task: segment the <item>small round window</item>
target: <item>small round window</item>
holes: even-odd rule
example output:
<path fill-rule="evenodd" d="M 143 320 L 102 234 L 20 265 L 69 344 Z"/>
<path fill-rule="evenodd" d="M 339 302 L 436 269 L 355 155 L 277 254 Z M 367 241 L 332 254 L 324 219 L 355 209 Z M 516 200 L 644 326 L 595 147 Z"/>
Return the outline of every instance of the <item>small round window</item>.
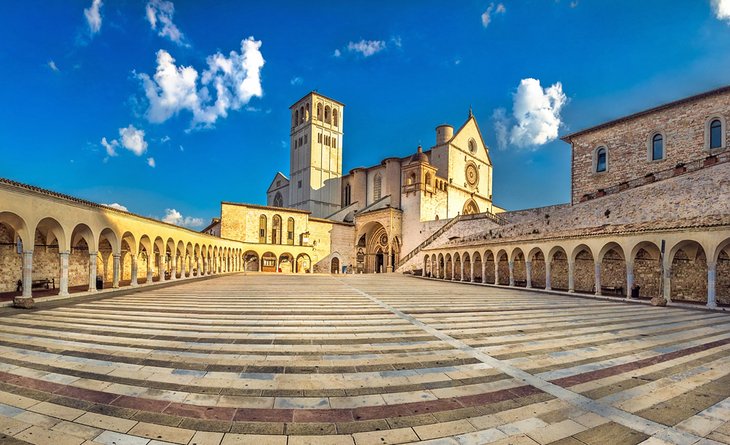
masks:
<path fill-rule="evenodd" d="M 472 138 L 473 139 L 469 139 L 468 144 L 469 151 L 472 153 L 475 153 L 477 149 L 477 145 L 475 140 Z"/>

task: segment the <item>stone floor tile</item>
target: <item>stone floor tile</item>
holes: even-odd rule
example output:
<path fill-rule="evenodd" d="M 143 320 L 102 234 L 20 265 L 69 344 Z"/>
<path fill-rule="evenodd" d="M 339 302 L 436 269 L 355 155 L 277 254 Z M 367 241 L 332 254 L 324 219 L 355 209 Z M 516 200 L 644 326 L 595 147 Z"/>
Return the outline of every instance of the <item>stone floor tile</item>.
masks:
<path fill-rule="evenodd" d="M 189 445 L 220 445 L 224 435 L 223 433 L 213 432 L 197 431 L 189 442 Z"/>
<path fill-rule="evenodd" d="M 375 431 L 354 433 L 353 436 L 356 445 L 375 445 L 379 444 L 383 445 L 390 444 L 398 444 L 417 441 L 420 439 L 412 428 L 401 428 L 399 429 L 380 431 Z"/>
<path fill-rule="evenodd" d="M 715 419 L 698 414 L 698 415 L 689 418 L 675 425 L 675 428 L 703 437 L 705 436 L 725 423 L 721 420 Z"/>
<path fill-rule="evenodd" d="M 137 424 L 137 421 L 128 419 L 122 419 L 103 415 L 94 413 L 87 413 L 74 420 L 75 422 L 105 430 L 110 430 L 115 432 L 124 433 L 128 432 L 133 427 Z"/>
<path fill-rule="evenodd" d="M 62 421 L 62 420 L 57 418 L 35 413 L 30 411 L 26 411 L 13 417 L 14 419 L 29 423 L 36 426 L 40 426 L 46 428 L 50 428 Z"/>
<path fill-rule="evenodd" d="M 558 423 L 549 425 L 546 427 L 539 430 L 532 431 L 528 433 L 529 436 L 540 444 L 547 444 L 568 437 L 586 430 L 586 427 L 569 419 Z"/>
<path fill-rule="evenodd" d="M 51 428 L 52 430 L 61 432 L 75 436 L 80 437 L 87 440 L 90 440 L 96 437 L 103 432 L 102 430 L 84 425 L 72 422 L 66 421 L 62 421 Z"/>
<path fill-rule="evenodd" d="M 631 429 L 622 425 L 612 422 L 606 424 L 580 432 L 573 434 L 575 438 L 589 445 L 599 445 L 609 443 L 620 445 L 630 445 L 637 444 L 649 438 L 647 435 Z"/>
<path fill-rule="evenodd" d="M 187 444 L 194 435 L 196 431 L 192 430 L 141 422 L 138 422 L 133 428 L 128 431 L 128 434 L 137 436 L 146 437 L 152 439 L 181 444 Z"/>
<path fill-rule="evenodd" d="M 460 445 L 484 444 L 494 442 L 506 438 L 506 435 L 502 432 L 495 428 L 488 429 L 460 435 L 454 437 Z"/>
<path fill-rule="evenodd" d="M 31 407 L 30 410 L 34 412 L 66 420 L 73 420 L 81 416 L 85 412 L 82 410 L 46 402 L 41 402 Z"/>
<path fill-rule="evenodd" d="M 496 428 L 510 436 L 529 432 L 537 429 L 541 429 L 547 426 L 548 424 L 538 418 L 534 417 L 502 425 Z"/>
<path fill-rule="evenodd" d="M 416 426 L 413 428 L 421 440 L 437 438 L 462 434 L 475 431 L 474 426 L 465 419 L 448 422 L 438 423 L 428 425 Z"/>
<path fill-rule="evenodd" d="M 226 433 L 220 445 L 248 445 L 252 444 L 259 445 L 287 445 L 287 436 L 259 435 L 238 434 Z"/>
<path fill-rule="evenodd" d="M 707 438 L 725 444 L 730 444 L 730 435 L 723 434 L 716 431 L 707 435 Z"/>
<path fill-rule="evenodd" d="M 105 445 L 147 445 L 150 441 L 150 439 L 125 434 L 113 431 L 105 431 L 95 438 L 94 441 Z"/>
<path fill-rule="evenodd" d="M 16 435 L 15 438 L 28 442 L 35 445 L 80 445 L 86 440 L 79 437 L 69 435 L 62 432 L 50 430 L 49 429 L 37 426 L 33 426 L 24 430 Z"/>
<path fill-rule="evenodd" d="M 330 435 L 326 436 L 289 436 L 287 445 L 354 445 L 354 439 L 349 435 Z"/>
<path fill-rule="evenodd" d="M 16 419 L 3 416 L 0 415 L 0 433 L 5 435 L 12 436 L 32 426 L 30 423 L 24 422 Z"/>

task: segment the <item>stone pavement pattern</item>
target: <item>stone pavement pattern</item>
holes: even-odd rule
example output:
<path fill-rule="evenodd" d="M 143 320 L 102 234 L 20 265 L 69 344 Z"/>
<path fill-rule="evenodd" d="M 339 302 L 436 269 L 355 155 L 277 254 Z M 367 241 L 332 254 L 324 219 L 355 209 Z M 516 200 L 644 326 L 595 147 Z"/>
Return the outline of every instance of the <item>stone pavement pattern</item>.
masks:
<path fill-rule="evenodd" d="M 0 443 L 44 445 L 279 444 L 297 445 L 426 443 L 432 445 L 487 444 L 730 444 L 730 317 L 724 314 L 675 308 L 658 308 L 489 287 L 439 282 L 393 275 L 341 276 L 235 275 L 102 299 L 46 304 L 33 311 L 0 310 Z"/>

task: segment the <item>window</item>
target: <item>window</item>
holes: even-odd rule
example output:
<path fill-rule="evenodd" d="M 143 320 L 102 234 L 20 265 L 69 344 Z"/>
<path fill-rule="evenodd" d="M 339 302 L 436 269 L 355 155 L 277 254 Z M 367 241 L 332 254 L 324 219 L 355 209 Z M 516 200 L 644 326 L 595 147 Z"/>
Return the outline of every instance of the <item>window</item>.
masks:
<path fill-rule="evenodd" d="M 317 103 L 316 107 L 317 119 L 321 121 L 322 121 L 323 117 L 322 116 L 322 107 L 321 103 Z"/>
<path fill-rule="evenodd" d="M 425 178 L 425 184 L 430 186 L 431 184 L 431 175 L 430 173 L 426 173 Z"/>
<path fill-rule="evenodd" d="M 472 137 L 470 140 L 469 138 L 468 145 L 469 151 L 472 153 L 476 153 L 477 149 L 477 145 L 475 140 Z"/>
<path fill-rule="evenodd" d="M 298 182 L 298 187 L 300 190 L 302 186 L 302 182 L 300 179 Z"/>
<path fill-rule="evenodd" d="M 722 123 L 719 119 L 715 119 L 710 123 L 709 132 L 709 148 L 712 149 L 720 148 L 723 146 L 722 135 Z"/>
<path fill-rule="evenodd" d="M 407 185 L 411 185 L 415 184 L 416 180 L 416 176 L 415 173 L 411 173 L 408 178 L 407 181 Z"/>
<path fill-rule="evenodd" d="M 259 239 L 259 243 L 266 243 L 267 231 L 267 218 L 265 215 L 261 215 L 260 218 Z"/>
<path fill-rule="evenodd" d="M 322 135 L 320 132 L 318 135 L 318 143 L 322 143 Z"/>
<path fill-rule="evenodd" d="M 304 123 L 305 119 L 305 117 L 304 106 L 300 107 L 300 123 Z"/>
<path fill-rule="evenodd" d="M 289 217 L 287 223 L 287 244 L 290 245 L 294 245 L 294 219 L 291 217 Z"/>
<path fill-rule="evenodd" d="M 277 192 L 274 198 L 273 205 L 273 206 L 278 207 L 283 207 L 283 198 L 280 192 Z"/>
<path fill-rule="evenodd" d="M 305 121 L 309 121 L 310 113 L 310 106 L 308 102 L 305 107 Z"/>
<path fill-rule="evenodd" d="M 338 111 L 337 109 L 333 109 L 333 125 L 336 127 L 338 127 Z"/>
<path fill-rule="evenodd" d="M 282 223 L 281 218 L 278 214 L 273 216 L 272 223 L 271 244 L 281 244 L 282 240 Z"/>
<path fill-rule="evenodd" d="M 325 123 L 330 124 L 331 122 L 331 109 L 329 106 L 325 106 L 324 115 L 324 119 Z"/>
<path fill-rule="evenodd" d="M 379 173 L 375 175 L 374 180 L 374 200 L 376 201 L 380 199 L 381 198 L 382 188 L 382 178 L 380 174 Z"/>
<path fill-rule="evenodd" d="M 337 148 L 337 139 L 335 136 L 332 140 L 332 146 L 333 148 Z"/>
<path fill-rule="evenodd" d="M 651 160 L 660 160 L 664 158 L 664 149 L 663 136 L 660 134 L 655 134 L 652 139 L 651 147 Z"/>
<path fill-rule="evenodd" d="M 299 122 L 299 112 L 297 109 L 295 112 L 293 125 L 296 126 Z"/>
<path fill-rule="evenodd" d="M 304 135 L 304 143 L 306 144 L 308 141 L 308 136 L 306 135 Z"/>
<path fill-rule="evenodd" d="M 600 147 L 602 148 L 597 149 L 595 156 L 595 172 L 598 173 L 607 171 L 607 151 L 605 147 Z"/>
<path fill-rule="evenodd" d="M 351 186 L 349 183 L 345 186 L 344 191 L 344 206 L 349 206 L 351 203 Z"/>

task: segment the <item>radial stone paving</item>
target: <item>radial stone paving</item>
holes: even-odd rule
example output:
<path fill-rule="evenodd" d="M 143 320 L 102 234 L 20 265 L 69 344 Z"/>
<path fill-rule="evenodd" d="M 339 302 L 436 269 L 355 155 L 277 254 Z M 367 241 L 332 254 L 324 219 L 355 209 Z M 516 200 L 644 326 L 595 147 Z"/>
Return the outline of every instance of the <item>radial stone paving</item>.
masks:
<path fill-rule="evenodd" d="M 329 276 L 233 275 L 101 299 L 41 305 L 35 311 L 2 310 L 0 322 L 0 443 L 69 444 L 304 444 L 367 444 L 424 443 L 435 445 L 472 444 L 693 444 L 730 443 L 730 318 L 725 314 L 674 308 L 658 308 L 489 287 L 439 282 L 400 276 Z"/>

